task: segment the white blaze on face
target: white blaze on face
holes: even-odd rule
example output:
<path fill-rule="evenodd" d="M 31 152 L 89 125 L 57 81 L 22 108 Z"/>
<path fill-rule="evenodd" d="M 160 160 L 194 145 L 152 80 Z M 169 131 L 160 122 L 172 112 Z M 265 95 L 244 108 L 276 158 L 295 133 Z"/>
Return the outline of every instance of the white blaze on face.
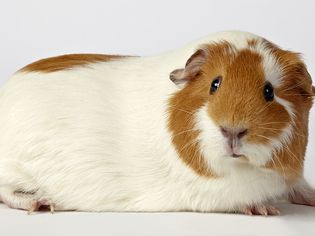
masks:
<path fill-rule="evenodd" d="M 261 56 L 263 60 L 262 64 L 263 64 L 264 73 L 266 80 L 266 81 L 270 82 L 275 89 L 279 89 L 281 87 L 283 80 L 283 69 L 279 64 L 277 59 L 270 49 L 267 48 L 265 44 L 262 40 L 258 40 L 256 45 L 250 47 L 251 50 L 257 53 Z M 294 117 L 295 112 L 294 114 L 293 104 L 277 96 L 276 92 L 274 97 L 275 101 L 284 107 L 289 114 L 292 120 Z"/>

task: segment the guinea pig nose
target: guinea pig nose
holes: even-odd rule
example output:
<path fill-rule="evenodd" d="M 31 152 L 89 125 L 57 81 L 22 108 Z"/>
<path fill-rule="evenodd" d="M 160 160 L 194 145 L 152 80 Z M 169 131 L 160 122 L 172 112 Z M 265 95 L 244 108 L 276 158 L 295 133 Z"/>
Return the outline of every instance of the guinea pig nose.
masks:
<path fill-rule="evenodd" d="M 220 130 L 224 137 L 229 138 L 238 137 L 236 138 L 240 139 L 245 136 L 248 132 L 248 130 L 246 129 L 232 128 L 228 128 L 220 126 Z"/>
<path fill-rule="evenodd" d="M 248 130 L 247 129 L 243 129 L 239 131 L 237 135 L 238 138 L 240 139 L 245 136 L 248 132 Z"/>

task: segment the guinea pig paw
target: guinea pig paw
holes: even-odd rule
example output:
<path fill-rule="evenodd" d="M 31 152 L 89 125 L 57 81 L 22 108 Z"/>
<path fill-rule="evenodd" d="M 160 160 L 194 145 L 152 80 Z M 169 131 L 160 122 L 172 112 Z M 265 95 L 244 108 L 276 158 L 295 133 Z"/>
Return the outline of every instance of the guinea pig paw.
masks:
<path fill-rule="evenodd" d="M 37 200 L 33 200 L 33 201 L 29 210 L 28 209 L 28 214 L 31 214 L 36 211 L 47 210 L 48 210 L 52 213 L 54 213 L 55 209 L 55 206 L 50 200 L 46 199 L 41 199 Z"/>
<path fill-rule="evenodd" d="M 254 215 L 260 215 L 264 216 L 273 215 L 280 215 L 280 210 L 277 208 L 273 206 L 265 205 L 253 205 L 255 206 L 250 206 L 245 208 L 244 213 L 244 214 L 253 216 Z"/>
<path fill-rule="evenodd" d="M 291 203 L 295 204 L 311 206 L 315 206 L 315 190 L 311 189 L 310 189 L 302 191 L 294 190 L 293 191 L 289 193 L 289 199 Z"/>

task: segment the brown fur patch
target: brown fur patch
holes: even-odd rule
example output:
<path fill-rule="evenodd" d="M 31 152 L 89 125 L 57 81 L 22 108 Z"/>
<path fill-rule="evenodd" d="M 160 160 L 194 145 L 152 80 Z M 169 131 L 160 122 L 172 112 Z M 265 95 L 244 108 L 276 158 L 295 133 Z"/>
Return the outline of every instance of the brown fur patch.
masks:
<path fill-rule="evenodd" d="M 257 39 L 252 39 L 247 41 L 249 47 L 252 48 L 250 47 L 255 47 L 257 45 L 258 41 Z"/>
<path fill-rule="evenodd" d="M 43 59 L 35 62 L 28 65 L 24 67 L 19 71 L 24 72 L 42 72 L 46 73 L 64 70 L 70 69 L 79 66 L 83 66 L 89 64 L 89 63 L 102 62 L 110 61 L 115 60 L 126 57 L 127 56 L 114 55 L 92 54 L 68 54 L 66 55 L 59 56 Z"/>

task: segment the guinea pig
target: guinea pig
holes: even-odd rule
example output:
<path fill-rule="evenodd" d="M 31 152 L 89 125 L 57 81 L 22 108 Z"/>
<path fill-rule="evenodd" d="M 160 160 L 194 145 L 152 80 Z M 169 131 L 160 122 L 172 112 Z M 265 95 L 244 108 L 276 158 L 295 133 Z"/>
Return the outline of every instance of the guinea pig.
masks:
<path fill-rule="evenodd" d="M 315 192 L 303 179 L 303 164 L 308 138 L 308 120 L 315 93 L 311 78 L 299 54 L 284 50 L 263 38 L 250 33 L 235 31 L 212 34 L 171 52 L 149 57 L 83 54 L 67 55 L 40 60 L 22 68 L 11 77 L 0 90 L 0 197 L 2 202 L 13 208 L 23 209 L 33 212 L 47 206 L 50 210 L 103 211 L 163 212 L 168 211 L 228 212 L 244 213 L 251 215 L 278 215 L 281 211 L 272 205 L 275 201 L 285 198 L 294 203 L 315 206 Z"/>

